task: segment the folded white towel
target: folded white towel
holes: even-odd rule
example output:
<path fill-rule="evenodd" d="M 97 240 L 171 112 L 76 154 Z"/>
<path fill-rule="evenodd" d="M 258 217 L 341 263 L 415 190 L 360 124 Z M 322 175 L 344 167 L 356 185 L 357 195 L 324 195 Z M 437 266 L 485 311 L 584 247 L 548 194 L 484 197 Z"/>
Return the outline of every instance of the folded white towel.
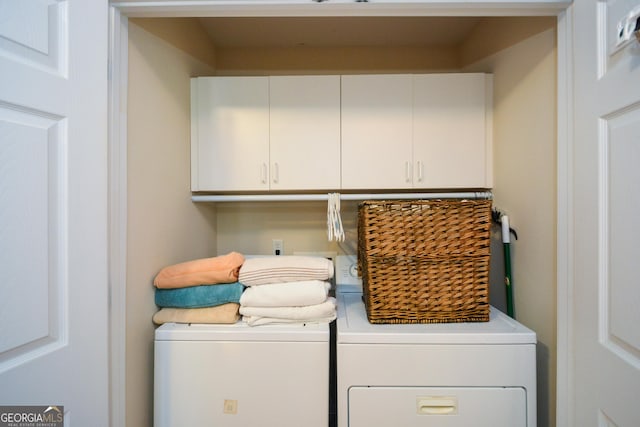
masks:
<path fill-rule="evenodd" d="M 274 256 L 272 257 L 259 257 L 246 259 L 240 269 L 238 280 L 246 286 L 253 286 L 257 285 L 309 280 L 317 280 L 326 281 L 333 277 L 334 272 L 333 261 L 322 257 L 302 256 Z"/>
<path fill-rule="evenodd" d="M 319 304 L 323 302 L 327 299 L 329 290 L 331 286 L 328 282 L 317 280 L 307 281 L 289 282 L 250 287 L 245 289 L 240 298 L 240 303 L 242 306 L 261 307 L 278 307 L 301 306 L 307 306 Z"/>
<path fill-rule="evenodd" d="M 260 317 L 298 321 L 307 322 L 317 321 L 335 316 L 336 312 L 336 299 L 333 297 L 328 297 L 323 303 L 309 306 L 297 307 L 240 307 L 240 314 L 248 318 Z"/>
<path fill-rule="evenodd" d="M 324 318 L 320 318 L 307 320 L 286 319 L 265 317 L 253 316 L 243 316 L 242 320 L 251 326 L 255 326 L 271 324 L 281 324 L 302 323 L 306 324 L 325 323 L 329 323 L 337 318 L 334 313 L 332 316 L 328 316 Z"/>

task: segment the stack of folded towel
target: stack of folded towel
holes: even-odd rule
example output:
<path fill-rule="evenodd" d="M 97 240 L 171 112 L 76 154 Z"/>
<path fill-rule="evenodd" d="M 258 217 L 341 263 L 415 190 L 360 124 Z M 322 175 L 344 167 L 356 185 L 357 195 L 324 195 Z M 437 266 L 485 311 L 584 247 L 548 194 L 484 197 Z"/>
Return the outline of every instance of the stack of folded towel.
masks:
<path fill-rule="evenodd" d="M 238 280 L 239 271 L 244 261 L 244 256 L 236 252 L 232 252 L 228 254 L 211 258 L 199 259 L 169 266 L 162 269 L 154 279 L 155 291 L 155 303 L 161 308 L 153 317 L 154 323 L 161 324 L 170 322 L 181 323 L 236 323 L 239 319 L 239 303 L 244 287 Z"/>
<path fill-rule="evenodd" d="M 246 323 L 253 326 L 276 323 L 309 323 L 330 322 L 336 318 L 336 299 L 329 296 L 330 283 L 328 282 L 333 276 L 333 262 L 322 257 L 295 256 L 275 256 L 273 257 L 248 258 L 240 268 L 239 280 L 246 288 L 240 299 L 240 313 Z"/>

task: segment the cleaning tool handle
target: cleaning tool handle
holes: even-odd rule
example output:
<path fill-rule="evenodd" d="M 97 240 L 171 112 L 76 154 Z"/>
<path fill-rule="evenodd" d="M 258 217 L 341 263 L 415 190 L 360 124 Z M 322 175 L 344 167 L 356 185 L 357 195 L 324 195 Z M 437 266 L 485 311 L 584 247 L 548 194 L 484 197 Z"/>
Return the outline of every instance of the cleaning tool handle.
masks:
<path fill-rule="evenodd" d="M 502 242 L 505 243 L 510 243 L 510 232 L 509 219 L 507 215 L 503 215 L 500 220 L 501 220 L 502 232 Z"/>
<path fill-rule="evenodd" d="M 511 266 L 510 243 L 503 243 L 504 255 L 505 279 L 507 313 L 510 317 L 514 318 L 514 309 L 513 290 L 512 277 Z"/>

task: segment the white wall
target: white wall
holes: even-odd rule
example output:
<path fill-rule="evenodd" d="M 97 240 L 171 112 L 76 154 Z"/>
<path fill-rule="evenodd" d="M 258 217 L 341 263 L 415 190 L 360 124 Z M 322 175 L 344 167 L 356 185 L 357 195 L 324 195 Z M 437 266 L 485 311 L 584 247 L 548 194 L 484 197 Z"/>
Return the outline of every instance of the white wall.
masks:
<path fill-rule="evenodd" d="M 153 342 L 154 326 L 151 319 L 156 310 L 152 280 L 160 268 L 173 263 L 196 258 L 216 255 L 215 212 L 210 208 L 194 205 L 190 199 L 190 76 L 211 73 L 212 69 L 130 22 L 129 27 L 128 157 L 128 204 L 126 344 L 126 426 L 152 426 L 153 371 Z"/>

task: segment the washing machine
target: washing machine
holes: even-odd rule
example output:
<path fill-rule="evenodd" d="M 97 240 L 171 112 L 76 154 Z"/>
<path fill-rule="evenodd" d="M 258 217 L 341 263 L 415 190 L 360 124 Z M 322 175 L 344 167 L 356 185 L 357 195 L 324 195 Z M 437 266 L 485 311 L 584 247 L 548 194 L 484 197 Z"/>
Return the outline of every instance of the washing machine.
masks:
<path fill-rule="evenodd" d="M 355 277 L 355 258 L 336 259 L 338 314 L 336 328 L 337 378 L 337 407 L 338 427 L 386 427 L 392 425 L 454 427 L 536 427 L 536 336 L 534 332 L 492 307 L 489 322 L 430 324 L 372 324 L 368 322 L 362 296 L 362 289 Z"/>
<path fill-rule="evenodd" d="M 309 426 L 327 427 L 329 407 L 329 324 L 305 324 L 250 326 L 240 322 L 232 325 L 179 324 L 168 323 L 157 328 L 155 333 L 154 398 L 154 427 L 210 426 L 223 427 L 259 427 L 268 426 L 291 427 Z"/>

